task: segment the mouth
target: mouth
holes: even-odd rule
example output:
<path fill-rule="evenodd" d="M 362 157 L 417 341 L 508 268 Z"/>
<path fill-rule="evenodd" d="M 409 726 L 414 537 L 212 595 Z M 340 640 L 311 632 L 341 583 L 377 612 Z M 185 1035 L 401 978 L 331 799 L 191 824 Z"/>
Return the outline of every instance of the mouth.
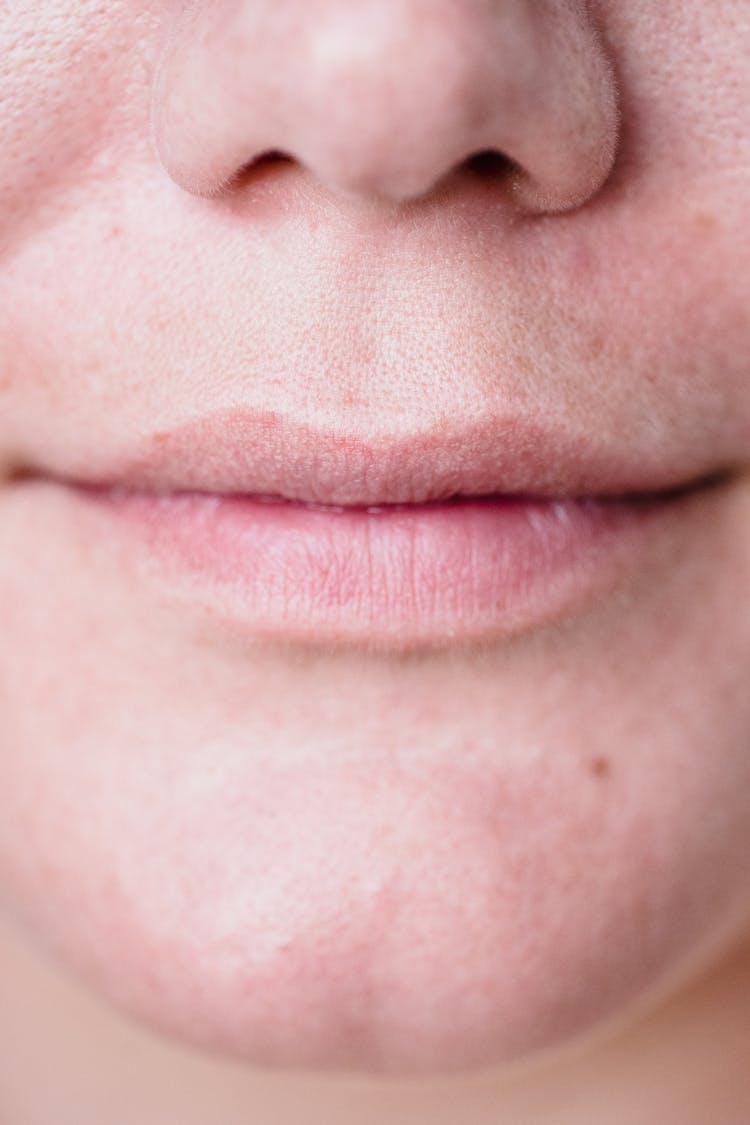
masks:
<path fill-rule="evenodd" d="M 137 450 L 101 466 L 92 458 L 66 472 L 47 474 L 47 486 L 63 490 L 96 536 L 116 545 L 136 574 L 173 607 L 255 639 L 394 652 L 501 641 L 534 630 L 597 603 L 653 562 L 654 555 L 670 542 L 713 477 L 680 479 L 679 473 L 640 459 L 633 469 L 593 441 L 553 435 L 517 421 L 381 439 L 315 433 L 311 427 L 284 424 L 275 416 L 232 412 L 170 431 L 153 432 Z"/>

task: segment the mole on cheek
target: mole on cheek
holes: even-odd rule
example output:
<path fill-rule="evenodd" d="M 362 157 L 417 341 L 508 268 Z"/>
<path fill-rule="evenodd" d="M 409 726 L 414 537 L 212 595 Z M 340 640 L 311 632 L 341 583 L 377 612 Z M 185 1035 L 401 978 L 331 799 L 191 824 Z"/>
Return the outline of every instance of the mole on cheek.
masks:
<path fill-rule="evenodd" d="M 603 757 L 597 757 L 591 761 L 590 766 L 591 774 L 595 777 L 601 779 L 605 779 L 609 777 L 611 773 L 611 766 L 609 760 Z"/>

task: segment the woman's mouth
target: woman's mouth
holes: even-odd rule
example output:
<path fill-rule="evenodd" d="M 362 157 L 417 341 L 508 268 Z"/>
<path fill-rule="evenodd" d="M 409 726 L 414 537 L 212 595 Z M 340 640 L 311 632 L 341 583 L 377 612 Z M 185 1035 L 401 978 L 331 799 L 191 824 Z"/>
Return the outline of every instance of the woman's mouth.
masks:
<path fill-rule="evenodd" d="M 632 473 L 604 454 L 546 438 L 526 427 L 482 428 L 440 439 L 391 441 L 387 448 L 280 428 L 266 420 L 236 415 L 150 438 L 148 446 L 114 469 L 54 482 L 74 496 L 78 512 L 94 519 L 149 584 L 155 581 L 166 598 L 227 620 L 250 636 L 305 644 L 402 651 L 493 641 L 525 633 L 590 605 L 646 566 L 703 483 L 685 486 L 641 463 Z"/>

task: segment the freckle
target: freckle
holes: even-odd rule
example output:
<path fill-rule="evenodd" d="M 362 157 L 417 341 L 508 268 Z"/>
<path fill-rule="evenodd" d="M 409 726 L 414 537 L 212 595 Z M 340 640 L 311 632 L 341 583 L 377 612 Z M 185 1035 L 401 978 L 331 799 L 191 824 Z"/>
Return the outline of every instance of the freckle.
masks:
<path fill-rule="evenodd" d="M 158 432 L 153 435 L 152 440 L 154 445 L 161 446 L 166 444 L 168 437 L 167 433 L 163 432 Z"/>
<path fill-rule="evenodd" d="M 591 338 L 589 345 L 590 355 L 592 359 L 597 359 L 601 357 L 605 347 L 605 340 L 602 334 L 596 333 Z"/>
<path fill-rule="evenodd" d="M 713 213 L 701 210 L 694 213 L 693 218 L 694 225 L 701 230 L 707 231 L 715 229 L 717 225 L 717 218 Z"/>
<path fill-rule="evenodd" d="M 606 758 L 598 757 L 591 761 L 590 768 L 592 775 L 600 779 L 604 779 L 610 776 L 611 770 L 610 762 Z"/>

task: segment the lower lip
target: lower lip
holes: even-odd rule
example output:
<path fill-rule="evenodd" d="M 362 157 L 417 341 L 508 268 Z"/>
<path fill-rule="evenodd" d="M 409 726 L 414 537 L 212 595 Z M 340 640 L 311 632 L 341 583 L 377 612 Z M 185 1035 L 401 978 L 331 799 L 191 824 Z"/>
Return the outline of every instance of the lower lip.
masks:
<path fill-rule="evenodd" d="M 607 592 L 634 565 L 670 500 L 621 500 L 493 498 L 375 509 L 335 509 L 256 497 L 185 492 L 158 496 L 118 489 L 77 489 L 112 519 L 128 544 L 147 561 L 149 572 L 167 580 L 170 593 L 228 619 L 260 637 L 398 650 L 516 635 L 549 622 Z"/>

